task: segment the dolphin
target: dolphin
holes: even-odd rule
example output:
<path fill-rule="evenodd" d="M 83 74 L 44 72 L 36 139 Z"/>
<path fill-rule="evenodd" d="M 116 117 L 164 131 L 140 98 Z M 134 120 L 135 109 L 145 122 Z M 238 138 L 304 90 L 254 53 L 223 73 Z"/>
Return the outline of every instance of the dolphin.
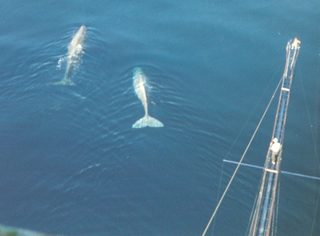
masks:
<path fill-rule="evenodd" d="M 148 126 L 151 127 L 162 127 L 164 126 L 161 122 L 154 118 L 148 115 L 148 107 L 146 94 L 145 87 L 146 81 L 146 77 L 145 75 L 139 67 L 135 67 L 133 71 L 133 86 L 136 94 L 141 101 L 145 111 L 145 116 L 137 121 L 133 124 L 132 128 L 143 128 Z"/>
<path fill-rule="evenodd" d="M 74 36 L 68 48 L 67 63 L 67 67 L 64 78 L 60 81 L 58 82 L 50 83 L 48 84 L 57 85 L 74 85 L 76 84 L 72 82 L 69 77 L 74 67 L 79 60 L 82 54 L 83 50 L 82 44 L 83 44 L 85 38 L 86 32 L 86 26 L 82 25 Z"/>

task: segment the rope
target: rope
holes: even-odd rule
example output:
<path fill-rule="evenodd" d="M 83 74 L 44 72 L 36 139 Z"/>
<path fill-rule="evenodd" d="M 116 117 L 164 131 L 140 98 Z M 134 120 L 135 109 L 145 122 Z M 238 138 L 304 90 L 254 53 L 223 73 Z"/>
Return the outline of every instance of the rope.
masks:
<path fill-rule="evenodd" d="M 233 174 L 228 184 L 215 209 L 204 231 L 202 235 L 203 236 L 205 235 L 220 205 L 225 196 L 225 195 L 229 188 L 240 166 L 242 161 L 254 138 L 267 112 L 276 93 L 281 83 L 282 79 L 283 78 L 281 78 L 276 89 L 273 94 L 266 109 L 263 114 L 262 117 L 259 122 L 244 152 Z"/>

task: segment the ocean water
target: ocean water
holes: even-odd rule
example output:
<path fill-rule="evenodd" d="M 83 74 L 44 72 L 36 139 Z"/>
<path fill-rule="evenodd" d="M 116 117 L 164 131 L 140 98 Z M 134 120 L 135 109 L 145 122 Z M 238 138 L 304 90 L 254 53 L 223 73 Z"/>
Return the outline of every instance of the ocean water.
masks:
<path fill-rule="evenodd" d="M 165 236 L 186 235 L 201 235 L 219 198 L 236 166 L 224 163 L 223 159 L 239 161 L 282 75 L 285 61 L 287 41 L 297 36 L 302 42 L 291 93 L 283 152 L 282 170 L 320 177 L 319 159 L 314 154 L 319 145 L 319 88 L 320 18 L 318 1 L 285 0 L 275 1 L 196 1 L 192 0 L 148 1 L 33 1 L 4 1 L 0 6 L 0 41 L 0 224 L 56 234 L 73 235 L 161 235 Z M 277 235 L 320 235 L 320 209 L 318 195 L 320 182 L 283 174 L 280 178 L 280 193 Z M 241 167 L 217 214 L 214 229 L 210 228 L 208 235 L 245 235 L 254 200 L 259 186 L 260 170 Z M 275 98 L 243 162 L 263 166 L 271 137 L 278 98 Z M 164 123 L 164 128 L 132 129 L 132 124 L 144 115 L 143 108 L 133 89 L 132 72 L 135 67 L 141 67 L 148 79 L 147 93 L 150 115 Z M 70 41 L 81 25 L 88 26 L 83 55 L 70 78 L 77 86 L 52 86 L 46 84 L 62 80 L 66 69 L 66 57 Z"/>

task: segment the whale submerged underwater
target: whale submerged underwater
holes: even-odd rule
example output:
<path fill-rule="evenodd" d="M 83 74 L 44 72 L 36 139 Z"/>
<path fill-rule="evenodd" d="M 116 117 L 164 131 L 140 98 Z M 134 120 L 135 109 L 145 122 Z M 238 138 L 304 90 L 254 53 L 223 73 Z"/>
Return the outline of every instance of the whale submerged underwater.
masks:
<path fill-rule="evenodd" d="M 151 127 L 161 127 L 165 126 L 158 120 L 148 115 L 148 106 L 145 88 L 146 81 L 146 77 L 144 73 L 142 71 L 140 67 L 136 67 L 133 71 L 133 86 L 136 94 L 141 101 L 143 105 L 145 112 L 145 116 L 137 121 L 133 124 L 132 128 L 143 128 L 148 126 Z"/>
<path fill-rule="evenodd" d="M 149 116 L 148 111 L 148 104 L 145 87 L 147 78 L 139 66 L 133 69 L 133 85 L 135 92 L 137 96 L 141 101 L 145 111 L 145 115 L 140 119 L 133 124 L 131 128 L 143 128 L 148 126 L 151 127 L 164 127 L 163 123 L 153 117 Z M 83 44 L 85 39 L 86 31 L 86 26 L 82 25 L 74 36 L 68 47 L 67 64 L 67 68 L 64 77 L 61 81 L 50 83 L 46 83 L 52 85 L 75 85 L 75 83 L 70 80 L 70 75 L 83 53 Z"/>
<path fill-rule="evenodd" d="M 83 53 L 83 43 L 85 38 L 86 32 L 86 26 L 82 25 L 74 36 L 68 48 L 67 63 L 67 67 L 64 78 L 61 81 L 52 83 L 48 83 L 48 84 L 55 85 L 74 85 L 76 84 L 72 82 L 69 77 L 75 66 L 78 62 Z"/>

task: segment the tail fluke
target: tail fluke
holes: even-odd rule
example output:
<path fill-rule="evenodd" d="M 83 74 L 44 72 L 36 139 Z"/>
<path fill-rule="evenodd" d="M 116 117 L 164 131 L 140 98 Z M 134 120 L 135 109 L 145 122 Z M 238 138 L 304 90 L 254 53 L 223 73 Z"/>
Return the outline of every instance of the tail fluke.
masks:
<path fill-rule="evenodd" d="M 154 118 L 149 116 L 144 116 L 144 117 L 140 119 L 133 124 L 132 128 L 143 128 L 148 126 L 151 127 L 162 127 L 164 126 L 161 122 Z"/>
<path fill-rule="evenodd" d="M 66 80 L 64 79 L 58 82 L 48 83 L 46 84 L 48 85 L 63 85 L 69 86 L 73 86 L 77 85 L 70 80 Z"/>

